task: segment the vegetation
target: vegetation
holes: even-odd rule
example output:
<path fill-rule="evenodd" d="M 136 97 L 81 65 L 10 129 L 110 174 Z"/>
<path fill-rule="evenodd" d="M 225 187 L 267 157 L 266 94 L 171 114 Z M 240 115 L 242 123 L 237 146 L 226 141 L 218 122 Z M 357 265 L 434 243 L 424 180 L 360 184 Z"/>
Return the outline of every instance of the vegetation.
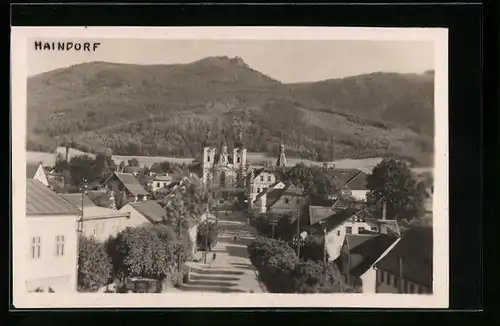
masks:
<path fill-rule="evenodd" d="M 407 220 L 420 217 L 424 209 L 423 204 L 424 194 L 422 186 L 419 186 L 414 178 L 412 173 L 407 164 L 401 161 L 392 159 L 387 159 L 382 161 L 373 169 L 372 174 L 367 177 L 367 186 L 370 191 L 367 196 L 371 208 L 380 211 L 382 210 L 382 203 L 386 202 L 386 216 L 388 219 Z"/>
<path fill-rule="evenodd" d="M 197 242 L 198 248 L 201 248 L 203 250 L 210 248 L 217 243 L 218 235 L 218 231 L 216 223 L 212 222 L 205 222 L 198 225 Z M 204 246 L 207 245 L 207 248 Z"/>
<path fill-rule="evenodd" d="M 258 271 L 261 279 L 271 293 L 323 293 L 348 292 L 349 288 L 344 284 L 340 275 L 334 264 L 321 261 L 299 260 L 294 249 L 285 242 L 265 237 L 259 237 L 248 245 L 249 258 Z"/>
<path fill-rule="evenodd" d="M 112 267 L 111 260 L 107 254 L 104 245 L 91 238 L 87 238 L 83 236 L 80 236 L 78 246 L 79 255 L 78 258 L 78 292 L 94 292 L 108 283 L 111 276 Z"/>
<path fill-rule="evenodd" d="M 177 280 L 179 272 L 178 263 L 183 263 L 188 255 L 189 247 L 184 238 L 178 236 L 174 230 L 164 225 L 157 225 L 145 224 L 147 225 L 132 228 L 128 228 L 122 231 L 115 237 L 110 238 L 106 244 L 107 251 L 112 258 L 113 268 L 113 277 L 119 280 L 123 284 L 127 278 L 134 277 L 154 279 L 160 282 L 171 281 Z"/>
<path fill-rule="evenodd" d="M 132 155 L 194 157 L 199 154 L 208 128 L 216 144 L 226 137 L 230 146 L 236 132 L 227 127 L 234 120 L 241 121 L 244 134 L 244 142 L 249 150 L 256 152 L 277 153 L 280 140 L 287 139 L 287 154 L 319 161 L 347 158 L 394 156 L 423 163 L 433 157 L 433 75 L 378 73 L 312 83 L 294 84 L 283 84 L 231 59 L 225 58 L 209 58 L 185 65 L 142 66 L 97 62 L 78 65 L 32 77 L 28 80 L 28 150 L 52 149 L 58 143 L 70 142 L 78 149 L 95 152 L 110 148 L 115 154 Z"/>
<path fill-rule="evenodd" d="M 77 187 L 82 185 L 85 178 L 89 184 L 102 182 L 114 171 L 116 170 L 116 166 L 111 157 L 104 154 L 97 154 L 95 158 L 85 155 L 74 156 L 69 162 L 67 162 L 59 157 L 57 159 L 54 168 L 56 172 L 64 174 L 68 185 L 75 186 Z"/>

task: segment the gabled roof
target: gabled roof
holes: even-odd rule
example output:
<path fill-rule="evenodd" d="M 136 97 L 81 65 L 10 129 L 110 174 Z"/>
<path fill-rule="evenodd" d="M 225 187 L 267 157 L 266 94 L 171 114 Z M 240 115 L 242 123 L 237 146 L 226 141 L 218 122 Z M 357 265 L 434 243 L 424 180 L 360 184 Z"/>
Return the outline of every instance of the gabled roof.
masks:
<path fill-rule="evenodd" d="M 150 201 L 128 203 L 136 210 L 143 215 L 151 222 L 159 222 L 163 221 L 164 217 L 166 216 L 166 212 L 164 208 L 154 200 L 148 200 Z"/>
<path fill-rule="evenodd" d="M 299 188 L 293 185 L 294 184 L 290 184 L 281 189 L 274 189 L 272 190 L 267 193 L 267 207 L 271 207 L 283 196 L 301 196 L 303 195 L 303 191 Z"/>
<path fill-rule="evenodd" d="M 399 239 L 398 237 L 384 234 L 359 234 L 357 235 L 346 235 L 344 245 L 347 246 L 349 254 L 349 262 L 348 271 L 351 276 L 361 276 L 390 248 Z M 336 264 L 340 265 L 342 260 L 340 257 L 336 259 Z"/>
<path fill-rule="evenodd" d="M 40 163 L 26 163 L 26 178 L 29 179 L 33 179 L 40 165 Z"/>
<path fill-rule="evenodd" d="M 95 206 L 87 206 L 89 207 L 84 207 L 83 214 L 83 219 L 86 220 L 98 219 L 119 218 L 128 218 L 130 215 L 130 213 L 123 213 L 113 209 L 103 207 Z"/>
<path fill-rule="evenodd" d="M 65 194 L 61 194 L 61 196 L 78 208 L 81 208 L 82 204 L 82 194 L 76 193 L 69 193 Z M 92 200 L 91 200 L 87 194 L 86 194 L 84 195 L 83 196 L 83 206 L 86 207 L 92 207 L 96 206 Z"/>
<path fill-rule="evenodd" d="M 75 206 L 37 180 L 30 179 L 26 181 L 26 215 L 79 215 L 79 209 Z"/>
<path fill-rule="evenodd" d="M 401 239 L 395 247 L 383 258 L 375 264 L 376 267 L 396 275 L 400 274 L 399 265 L 399 260 L 401 257 L 403 278 L 428 287 L 432 287 L 433 255 L 433 233 L 432 228 L 420 227 L 415 227 L 408 230 L 402 235 Z"/>
<path fill-rule="evenodd" d="M 359 169 L 335 169 L 328 173 L 334 178 L 339 182 L 342 187 L 346 187 L 352 190 L 367 190 L 367 174 Z"/>
<path fill-rule="evenodd" d="M 113 175 L 117 177 L 124 185 L 129 192 L 134 196 L 147 195 L 149 194 L 139 182 L 135 177 L 134 175 L 130 173 L 126 173 L 114 172 L 114 174 Z M 110 179 L 108 178 L 109 179 L 105 181 L 107 182 Z"/>

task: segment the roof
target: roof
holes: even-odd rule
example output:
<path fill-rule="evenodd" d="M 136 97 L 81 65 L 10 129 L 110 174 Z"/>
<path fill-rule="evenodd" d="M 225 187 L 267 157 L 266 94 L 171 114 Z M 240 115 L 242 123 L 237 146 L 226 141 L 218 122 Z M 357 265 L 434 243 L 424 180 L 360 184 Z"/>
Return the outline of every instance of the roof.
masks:
<path fill-rule="evenodd" d="M 158 175 L 159 174 L 155 175 L 154 180 L 155 181 L 172 181 L 173 179 L 174 178 L 170 175 L 160 175 L 162 174 Z"/>
<path fill-rule="evenodd" d="M 375 264 L 375 266 L 393 274 L 399 275 L 399 257 L 402 262 L 403 278 L 428 287 L 432 287 L 433 251 L 433 233 L 432 228 L 420 227 L 415 227 L 404 232 L 398 244 L 383 258 Z"/>
<path fill-rule="evenodd" d="M 78 208 L 81 208 L 82 202 L 82 194 L 76 193 L 70 193 L 66 194 L 61 194 L 61 196 Z M 83 195 L 83 206 L 86 207 L 96 206 L 92 200 L 91 200 L 87 194 Z"/>
<path fill-rule="evenodd" d="M 53 191 L 37 180 L 31 179 L 26 181 L 26 215 L 79 215 L 79 209 L 61 196 Z"/>
<path fill-rule="evenodd" d="M 367 177 L 368 175 L 364 172 L 358 169 L 333 169 L 328 173 L 343 186 L 347 187 L 351 190 L 367 190 Z"/>
<path fill-rule="evenodd" d="M 40 165 L 40 163 L 26 163 L 26 178 L 29 179 L 33 179 Z"/>
<path fill-rule="evenodd" d="M 360 172 L 345 184 L 345 186 L 351 190 L 367 190 L 367 174 L 361 171 Z"/>
<path fill-rule="evenodd" d="M 399 238 L 395 236 L 383 234 L 359 234 L 357 235 L 346 235 L 345 243 L 348 247 L 350 259 L 349 260 L 350 265 L 349 268 L 349 274 L 353 276 L 360 276 L 364 274 Z M 339 263 L 342 259 L 337 258 Z"/>
<path fill-rule="evenodd" d="M 139 166 L 128 166 L 124 167 L 123 171 L 126 173 L 133 173 L 140 172 L 143 168 Z"/>
<path fill-rule="evenodd" d="M 149 201 L 129 203 L 131 206 L 147 218 L 150 222 L 158 222 L 163 221 L 164 217 L 166 216 L 166 212 L 164 208 L 154 200 L 149 200 Z"/>
<path fill-rule="evenodd" d="M 114 172 L 114 174 L 124 185 L 131 194 L 135 196 L 143 195 L 147 195 L 149 194 L 139 182 L 135 177 L 133 174 L 127 173 Z"/>
<path fill-rule="evenodd" d="M 268 207 L 272 207 L 281 197 L 285 195 L 294 196 L 302 196 L 303 193 L 301 189 L 291 184 L 281 189 L 273 189 L 268 192 L 267 193 L 267 205 Z"/>
<path fill-rule="evenodd" d="M 84 207 L 84 208 L 83 212 L 84 220 L 91 219 L 117 218 L 125 218 L 131 215 L 128 213 L 123 213 L 113 209 L 109 208 L 102 207 L 96 206 L 87 206 L 89 207 Z"/>

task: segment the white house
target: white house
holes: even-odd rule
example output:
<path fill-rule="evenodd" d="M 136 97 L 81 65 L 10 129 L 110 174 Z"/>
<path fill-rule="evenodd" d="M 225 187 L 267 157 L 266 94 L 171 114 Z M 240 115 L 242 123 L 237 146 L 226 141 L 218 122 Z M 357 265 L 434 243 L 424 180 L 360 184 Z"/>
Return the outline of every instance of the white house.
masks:
<path fill-rule="evenodd" d="M 151 190 L 154 192 L 165 187 L 169 186 L 173 181 L 173 177 L 167 173 L 163 174 L 156 174 L 153 179 L 149 182 L 151 187 Z"/>
<path fill-rule="evenodd" d="M 138 226 L 147 222 L 155 224 L 160 223 L 164 221 L 166 216 L 166 212 L 164 208 L 154 200 L 147 200 L 149 201 L 127 203 L 126 205 L 119 209 L 119 213 L 125 213 L 130 214 L 126 224 L 131 227 Z"/>
<path fill-rule="evenodd" d="M 359 234 L 355 235 L 351 234 L 346 236 L 341 250 L 341 254 L 335 261 L 345 279 L 346 284 L 352 286 L 363 293 L 377 293 L 377 273 L 374 265 L 389 253 L 397 244 L 401 239 L 398 235 L 392 234 Z"/>
<path fill-rule="evenodd" d="M 309 206 L 309 222 L 312 227 L 320 228 L 323 233 L 326 229 L 326 247 L 330 260 L 335 260 L 340 254 L 346 235 L 354 235 L 368 233 L 395 234 L 399 236 L 400 232 L 399 227 L 395 220 L 378 219 L 364 209 L 352 208 L 342 209 L 338 210 L 332 207 L 318 206 Z"/>
<path fill-rule="evenodd" d="M 25 283 L 27 292 L 76 292 L 77 288 L 77 221 L 80 210 L 36 179 L 29 179 L 26 183 L 26 250 Z"/>
<path fill-rule="evenodd" d="M 104 242 L 110 237 L 116 235 L 127 227 L 133 225 L 130 217 L 130 213 L 123 212 L 119 212 L 116 210 L 108 208 L 96 206 L 89 206 L 84 208 L 82 212 L 83 216 L 83 235 L 90 238 L 91 237 L 99 241 Z"/>
<path fill-rule="evenodd" d="M 37 164 L 27 163 L 26 166 L 26 178 L 28 179 L 32 179 L 37 180 L 43 184 L 48 187 L 49 183 L 47 175 L 41 162 Z"/>

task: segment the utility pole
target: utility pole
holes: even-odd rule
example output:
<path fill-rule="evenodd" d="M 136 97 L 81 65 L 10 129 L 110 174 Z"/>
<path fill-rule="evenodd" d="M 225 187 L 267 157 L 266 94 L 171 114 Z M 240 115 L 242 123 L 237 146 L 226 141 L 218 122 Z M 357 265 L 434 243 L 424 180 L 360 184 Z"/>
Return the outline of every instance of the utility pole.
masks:
<path fill-rule="evenodd" d="M 269 222 L 272 228 L 272 237 L 274 240 L 275 234 L 275 227 L 278 223 L 278 221 L 276 220 L 272 220 Z"/>
<path fill-rule="evenodd" d="M 297 249 L 297 257 L 300 258 L 300 247 L 301 243 L 300 232 L 300 213 L 297 209 L 296 215 L 297 215 Z"/>
<path fill-rule="evenodd" d="M 78 289 L 78 285 L 79 265 L 79 246 L 80 238 L 83 233 L 84 213 L 84 196 L 87 191 L 87 179 L 83 179 L 82 189 L 81 204 L 80 214 L 79 218 L 77 222 L 77 244 L 76 273 L 75 282 L 76 280 L 76 289 Z"/>

